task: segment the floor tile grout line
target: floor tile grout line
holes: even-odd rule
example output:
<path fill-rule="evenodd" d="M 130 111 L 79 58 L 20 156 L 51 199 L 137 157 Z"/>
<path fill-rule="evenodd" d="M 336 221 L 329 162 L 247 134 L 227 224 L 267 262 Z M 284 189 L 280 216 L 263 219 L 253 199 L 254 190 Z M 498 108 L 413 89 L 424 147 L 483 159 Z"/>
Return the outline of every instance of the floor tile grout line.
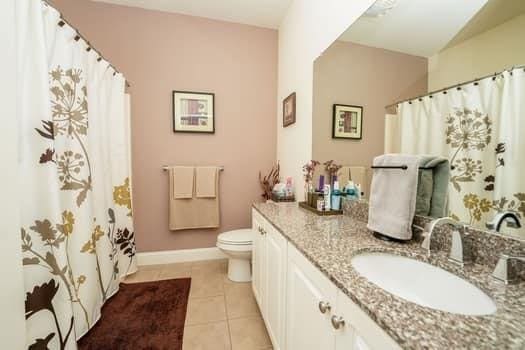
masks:
<path fill-rule="evenodd" d="M 228 334 L 230 342 L 230 349 L 233 349 L 233 342 L 230 325 L 229 320 L 228 309 L 226 295 L 226 291 L 225 287 L 226 281 L 224 280 L 224 276 L 220 276 L 222 277 L 224 294 L 224 303 L 226 312 L 227 324 Z"/>

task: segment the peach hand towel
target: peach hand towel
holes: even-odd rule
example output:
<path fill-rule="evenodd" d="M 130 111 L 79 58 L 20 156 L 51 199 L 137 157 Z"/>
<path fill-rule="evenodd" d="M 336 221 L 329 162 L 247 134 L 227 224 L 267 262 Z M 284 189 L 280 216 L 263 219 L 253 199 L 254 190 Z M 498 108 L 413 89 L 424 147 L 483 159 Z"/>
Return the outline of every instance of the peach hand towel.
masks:
<path fill-rule="evenodd" d="M 170 191 L 171 196 L 175 199 L 188 199 L 193 197 L 194 183 L 194 167 L 177 166 L 169 169 L 170 181 L 172 184 Z"/>
<path fill-rule="evenodd" d="M 173 231 L 191 229 L 214 228 L 218 228 L 220 224 L 219 199 L 219 193 L 217 189 L 216 198 L 200 198 L 192 197 L 190 198 L 176 199 L 171 194 L 169 197 L 169 229 Z M 173 177 L 170 175 L 170 195 L 174 190 L 174 184 Z M 215 176 L 215 188 L 218 188 L 219 175 Z"/>
<path fill-rule="evenodd" d="M 355 184 L 360 184 L 362 193 L 366 199 L 367 196 L 368 198 L 370 183 L 370 181 L 367 170 L 364 166 L 350 166 L 349 169 L 350 174 L 350 178 L 354 183 Z"/>
<path fill-rule="evenodd" d="M 196 198 L 215 198 L 217 195 L 217 187 L 216 178 L 218 175 L 218 167 L 196 167 L 196 177 L 195 181 L 196 185 Z"/>

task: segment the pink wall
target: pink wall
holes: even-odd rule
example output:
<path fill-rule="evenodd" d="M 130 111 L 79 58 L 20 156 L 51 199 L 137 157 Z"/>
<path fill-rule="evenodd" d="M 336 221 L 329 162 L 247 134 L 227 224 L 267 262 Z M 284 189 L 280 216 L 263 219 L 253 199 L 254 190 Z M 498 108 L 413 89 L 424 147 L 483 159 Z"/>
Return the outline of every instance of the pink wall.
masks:
<path fill-rule="evenodd" d="M 250 225 L 251 202 L 259 200 L 258 171 L 270 168 L 275 161 L 276 150 L 277 32 L 273 30 L 194 17 L 104 4 L 82 0 L 55 0 L 54 4 L 112 63 L 122 71 L 131 84 L 133 185 L 134 215 L 137 247 L 139 251 L 151 251 L 211 247 L 215 245 L 217 233 Z M 160 169 L 165 164 L 223 165 L 225 169 L 221 176 L 220 192 L 221 198 L 221 226 L 219 230 L 168 231 L 167 174 Z M 171 90 L 215 92 L 216 130 L 215 135 L 197 135 L 172 133 Z"/>

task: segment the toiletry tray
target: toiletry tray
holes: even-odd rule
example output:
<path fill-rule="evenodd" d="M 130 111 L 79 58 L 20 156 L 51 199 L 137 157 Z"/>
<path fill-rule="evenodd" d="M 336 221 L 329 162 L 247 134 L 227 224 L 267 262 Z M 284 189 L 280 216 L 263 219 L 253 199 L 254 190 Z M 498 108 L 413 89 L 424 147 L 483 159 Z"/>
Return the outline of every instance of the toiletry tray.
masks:
<path fill-rule="evenodd" d="M 280 197 L 274 194 L 272 194 L 272 201 L 277 202 L 294 202 L 295 200 L 295 196 L 289 197 Z"/>
<path fill-rule="evenodd" d="M 320 216 L 343 215 L 343 211 L 342 210 L 338 210 L 320 211 L 316 209 L 318 208 L 314 208 L 310 206 L 305 202 L 299 202 L 299 206 L 302 208 L 312 212 Z"/>

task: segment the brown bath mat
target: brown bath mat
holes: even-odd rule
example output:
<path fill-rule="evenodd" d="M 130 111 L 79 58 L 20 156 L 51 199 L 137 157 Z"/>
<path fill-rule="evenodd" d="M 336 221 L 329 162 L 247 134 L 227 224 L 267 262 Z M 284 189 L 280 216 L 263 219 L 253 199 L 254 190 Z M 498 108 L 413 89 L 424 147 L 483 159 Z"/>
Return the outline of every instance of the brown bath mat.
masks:
<path fill-rule="evenodd" d="M 83 337 L 77 342 L 80 350 L 111 350 L 144 349 L 159 350 L 164 349 L 175 350 L 182 349 L 182 340 L 191 280 L 190 278 L 130 284 L 121 284 L 119 292 L 108 301 L 102 310 L 102 317 L 94 327 Z"/>

